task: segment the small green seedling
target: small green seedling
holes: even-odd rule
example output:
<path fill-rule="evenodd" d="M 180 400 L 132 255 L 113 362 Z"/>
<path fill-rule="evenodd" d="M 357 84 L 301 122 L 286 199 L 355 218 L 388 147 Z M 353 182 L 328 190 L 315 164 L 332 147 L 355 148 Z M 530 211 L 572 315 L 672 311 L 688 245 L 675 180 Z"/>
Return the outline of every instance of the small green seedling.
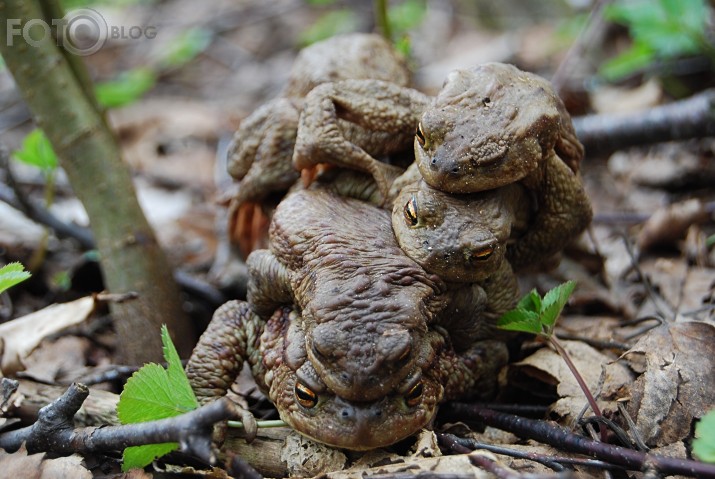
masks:
<path fill-rule="evenodd" d="M 585 395 L 590 406 L 596 416 L 603 416 L 591 392 L 566 351 L 555 336 L 553 332 L 556 321 L 571 295 L 575 287 L 575 281 L 569 281 L 554 288 L 546 293 L 543 298 L 539 295 L 537 291 L 533 290 L 519 301 L 516 308 L 503 314 L 497 324 L 501 329 L 530 333 L 534 334 L 548 342 L 565 361 Z M 606 441 L 605 429 L 601 428 L 601 440 Z"/>
<path fill-rule="evenodd" d="M 99 104 L 106 108 L 114 108 L 124 106 L 132 103 L 138 100 L 156 84 L 157 76 L 155 72 L 148 68 L 138 68 L 121 73 L 117 79 L 95 85 L 95 93 Z"/>
<path fill-rule="evenodd" d="M 618 0 L 605 7 L 604 14 L 608 20 L 627 26 L 633 40 L 631 47 L 616 57 L 602 65 L 599 73 L 608 80 L 615 81 L 641 70 L 659 60 L 666 60 L 688 55 L 703 54 L 715 61 L 715 49 L 708 39 L 707 31 L 710 14 L 706 0 Z"/>
<path fill-rule="evenodd" d="M 49 208 L 54 201 L 54 187 L 56 172 L 58 165 L 58 158 L 53 149 L 52 145 L 41 129 L 37 128 L 28 134 L 23 140 L 21 149 L 14 152 L 13 157 L 15 160 L 40 169 L 44 177 L 45 182 L 44 189 L 44 197 L 45 207 Z M 46 253 L 49 236 L 49 232 L 46 228 L 44 234 L 40 243 L 28 262 L 28 268 L 32 271 L 37 270 L 44 261 Z"/>
<path fill-rule="evenodd" d="M 18 262 L 10 263 L 0 268 L 0 293 L 21 282 L 26 280 L 31 277 L 30 273 L 24 270 L 24 268 L 22 264 Z"/>
<path fill-rule="evenodd" d="M 200 54 L 210 45 L 213 40 L 213 33 L 207 29 L 198 27 L 194 27 L 183 32 L 174 39 L 166 48 L 159 63 L 161 69 L 175 68 L 179 68 L 189 63 Z"/>
<path fill-rule="evenodd" d="M 499 319 L 498 326 L 503 329 L 530 333 L 541 336 L 547 339 L 553 337 L 553 330 L 556 320 L 567 302 L 575 287 L 575 281 L 568 281 L 547 292 L 542 299 L 536 290 L 533 290 L 521 299 L 515 309 L 507 312 Z"/>
<path fill-rule="evenodd" d="M 700 419 L 695 428 L 695 438 L 692 444 L 692 452 L 697 458 L 704 462 L 715 463 L 715 410 L 711 410 Z"/>
<path fill-rule="evenodd" d="M 326 39 L 336 35 L 356 31 L 359 27 L 359 22 L 355 13 L 349 9 L 337 9 L 325 13 L 321 16 L 310 26 L 299 35 L 298 43 L 302 46 L 306 46 Z"/>
<path fill-rule="evenodd" d="M 164 357 L 168 365 L 167 370 L 158 364 L 150 363 L 145 365 L 140 369 L 127 381 L 117 406 L 118 418 L 122 424 L 136 423 L 162 419 L 179 415 L 197 408 L 198 403 L 181 364 L 178 354 L 169 336 L 166 326 L 162 326 L 161 333 Z M 179 448 L 178 442 L 129 447 L 124 450 L 122 470 L 127 471 L 133 468 L 143 468 L 157 458 Z"/>
<path fill-rule="evenodd" d="M 13 157 L 18 161 L 39 168 L 47 176 L 57 168 L 58 164 L 58 160 L 51 144 L 41 129 L 35 129 L 26 136 L 23 140 L 21 149 L 14 152 Z"/>

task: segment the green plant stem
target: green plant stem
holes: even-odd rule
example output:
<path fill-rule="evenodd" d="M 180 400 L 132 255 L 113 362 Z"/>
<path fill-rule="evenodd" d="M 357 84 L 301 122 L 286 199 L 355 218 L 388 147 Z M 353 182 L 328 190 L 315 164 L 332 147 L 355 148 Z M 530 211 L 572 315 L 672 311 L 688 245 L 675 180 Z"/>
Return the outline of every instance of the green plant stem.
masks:
<path fill-rule="evenodd" d="M 43 129 L 55 151 L 75 193 L 86 208 L 99 252 L 105 284 L 110 293 L 138 292 L 137 300 L 110 304 L 118 339 L 121 361 L 131 364 L 161 360 L 160 325 L 165 323 L 174 336 L 174 341 L 181 354 L 188 355 L 194 343 L 193 327 L 182 308 L 181 299 L 166 258 L 138 203 L 129 170 L 121 160 L 119 148 L 112 133 L 87 95 L 69 63 L 48 34 L 32 45 L 20 34 L 8 35 L 9 19 L 19 19 L 20 23 L 13 27 L 22 29 L 29 21 L 44 18 L 38 0 L 0 0 L 0 38 L 13 40 L 0 42 L 0 52 L 38 126 Z"/>
<path fill-rule="evenodd" d="M 42 265 L 46 257 L 47 249 L 49 238 L 49 229 L 46 227 L 43 228 L 43 235 L 39 243 L 37 248 L 33 253 L 28 261 L 28 269 L 33 272 L 36 272 Z M 45 208 L 49 209 L 54 200 L 55 170 L 53 169 L 45 172 L 45 177 L 44 198 Z"/>
<path fill-rule="evenodd" d="M 256 421 L 257 428 L 288 427 L 287 423 L 281 420 L 264 420 L 260 421 Z M 229 420 L 227 423 L 229 427 L 239 428 L 243 428 L 243 424 L 241 421 L 237 421 Z"/>
<path fill-rule="evenodd" d="M 602 414 L 588 386 L 572 361 L 568 353 L 555 336 L 549 334 L 548 338 L 549 342 L 552 346 L 563 359 L 572 373 L 583 392 L 595 416 L 602 417 Z M 599 430 L 602 442 L 607 442 L 606 429 L 602 424 L 599 424 Z"/>
<path fill-rule="evenodd" d="M 393 40 L 392 35 L 392 31 L 388 15 L 387 0 L 374 0 L 373 5 L 376 23 L 378 25 L 383 36 L 390 44 Z"/>

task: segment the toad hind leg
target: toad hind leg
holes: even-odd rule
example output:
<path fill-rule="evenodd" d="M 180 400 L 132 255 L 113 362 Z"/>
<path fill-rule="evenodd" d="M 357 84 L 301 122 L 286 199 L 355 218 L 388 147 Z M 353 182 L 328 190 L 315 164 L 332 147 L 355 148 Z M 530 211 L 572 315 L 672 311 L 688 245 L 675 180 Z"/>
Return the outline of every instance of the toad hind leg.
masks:
<path fill-rule="evenodd" d="M 186 374 L 199 402 L 203 404 L 226 394 L 241 371 L 244 361 L 248 361 L 254 371 L 262 366 L 259 351 L 259 339 L 266 323 L 252 311 L 247 303 L 242 301 L 229 301 L 220 307 L 214 314 L 208 327 L 201 337 L 190 358 L 186 367 Z"/>
<path fill-rule="evenodd" d="M 374 157 L 411 149 L 414 131 L 421 113 L 428 103 L 428 97 L 415 90 L 376 80 L 346 80 L 340 82 L 323 84 L 313 89 L 306 98 L 305 105 L 300 117 L 293 159 L 294 166 L 301 171 L 318 163 L 327 163 L 371 173 L 385 199 L 387 197 L 391 183 L 401 173 L 401 169 L 378 161 Z"/>

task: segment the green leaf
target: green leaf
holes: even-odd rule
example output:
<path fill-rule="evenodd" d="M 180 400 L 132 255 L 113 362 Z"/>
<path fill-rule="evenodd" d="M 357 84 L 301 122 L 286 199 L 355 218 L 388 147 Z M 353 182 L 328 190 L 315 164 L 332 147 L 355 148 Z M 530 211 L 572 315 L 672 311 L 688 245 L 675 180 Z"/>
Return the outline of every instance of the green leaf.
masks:
<path fill-rule="evenodd" d="M 163 55 L 161 62 L 162 67 L 177 68 L 188 63 L 205 50 L 211 43 L 213 39 L 213 34 L 210 30 L 203 28 L 195 27 L 187 30 L 181 34 L 171 42 Z"/>
<path fill-rule="evenodd" d="M 420 25 L 425 17 L 426 11 L 426 6 L 424 2 L 420 0 L 406 0 L 388 8 L 388 20 L 392 28 L 395 37 L 400 37 L 406 32 Z"/>
<path fill-rule="evenodd" d="M 541 298 L 536 289 L 533 289 L 519 301 L 516 307 L 518 309 L 522 309 L 539 313 L 541 312 Z"/>
<path fill-rule="evenodd" d="M 498 327 L 505 330 L 525 332 L 535 334 L 539 334 L 543 331 L 539 320 L 539 316 L 536 312 L 518 308 L 502 314 L 497 323 Z"/>
<path fill-rule="evenodd" d="M 123 73 L 115 80 L 101 83 L 96 86 L 95 91 L 98 101 L 101 105 L 107 108 L 113 108 L 126 105 L 132 103 L 140 98 L 156 84 L 156 74 L 151 70 L 147 68 L 138 68 Z"/>
<path fill-rule="evenodd" d="M 617 81 L 644 69 L 655 60 L 655 54 L 652 48 L 643 44 L 634 44 L 628 50 L 604 63 L 599 69 L 599 75 L 609 81 Z"/>
<path fill-rule="evenodd" d="M 12 262 L 0 268 L 0 293 L 17 284 L 31 277 L 29 272 L 24 271 L 24 266 L 18 262 Z"/>
<path fill-rule="evenodd" d="M 138 468 L 140 469 L 151 463 L 156 459 L 173 451 L 179 448 L 179 443 L 163 443 L 159 444 L 136 446 L 125 448 L 123 455 L 122 471 L 126 472 L 132 469 Z"/>
<path fill-rule="evenodd" d="M 541 324 L 550 329 L 553 325 L 571 296 L 576 284 L 574 281 L 568 281 L 565 283 L 561 284 L 547 292 L 544 296 L 541 306 L 540 318 Z"/>
<path fill-rule="evenodd" d="M 157 364 L 151 363 L 145 365 L 128 380 L 120 397 L 117 409 L 118 418 L 124 424 L 142 422 L 161 419 L 178 415 L 197 408 L 198 403 L 183 370 L 179 356 L 170 338 L 166 327 L 162 326 L 162 338 L 164 357 L 168 364 L 167 370 Z M 176 448 L 179 444 L 166 443 L 159 445 L 135 446 L 129 453 L 129 462 L 122 465 L 125 471 L 132 467 L 143 467 L 151 462 L 159 452 L 163 451 L 162 455 Z"/>
<path fill-rule="evenodd" d="M 601 67 L 600 74 L 610 80 L 617 80 L 645 67 L 657 59 L 666 59 L 691 54 L 702 53 L 707 47 L 705 43 L 707 24 L 709 16 L 708 7 L 705 0 L 619 0 L 607 6 L 604 12 L 605 17 L 610 20 L 627 26 L 633 39 L 633 46 Z"/>
<path fill-rule="evenodd" d="M 358 19 L 352 11 L 348 9 L 342 9 L 329 12 L 320 17 L 314 24 L 301 33 L 299 38 L 299 42 L 303 47 L 339 34 L 356 31 L 359 25 Z"/>
<path fill-rule="evenodd" d="M 19 161 L 36 167 L 46 172 L 56 169 L 58 164 L 58 160 L 51 144 L 41 129 L 36 129 L 31 132 L 23 139 L 22 148 L 14 153 L 14 158 Z"/>
<path fill-rule="evenodd" d="M 695 428 L 695 438 L 692 443 L 692 452 L 699 459 L 704 462 L 715 463 L 715 410 L 711 410 L 700 419 Z"/>

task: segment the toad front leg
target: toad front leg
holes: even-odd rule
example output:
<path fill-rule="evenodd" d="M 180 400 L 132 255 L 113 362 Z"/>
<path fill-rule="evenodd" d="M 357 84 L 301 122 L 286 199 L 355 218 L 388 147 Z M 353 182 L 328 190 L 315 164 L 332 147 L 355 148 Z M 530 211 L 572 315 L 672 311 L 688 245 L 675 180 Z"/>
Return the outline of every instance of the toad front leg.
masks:
<path fill-rule="evenodd" d="M 324 163 L 358 170 L 369 173 L 374 177 L 385 199 L 392 181 L 401 173 L 402 169 L 377 161 L 377 157 L 410 150 L 413 143 L 413 135 L 421 113 L 427 106 L 430 98 L 415 90 L 379 80 L 346 80 L 341 82 L 327 83 L 317 87 L 306 97 L 305 105 L 300 117 L 293 162 L 297 170 L 310 169 L 320 163 Z"/>
<path fill-rule="evenodd" d="M 289 306 L 293 304 L 294 298 L 290 281 L 290 271 L 268 250 L 256 250 L 249 255 L 247 262 L 249 273 L 247 299 L 254 312 L 266 320 L 280 306 Z"/>
<path fill-rule="evenodd" d="M 530 264 L 535 264 L 553 255 L 562 249 L 588 226 L 592 217 L 591 205 L 580 177 L 569 168 L 555 153 L 546 159 L 542 168 L 524 180 L 524 184 L 536 192 L 538 206 L 538 210 L 525 235 L 518 239 L 511 249 L 506 253 L 515 271 Z"/>

